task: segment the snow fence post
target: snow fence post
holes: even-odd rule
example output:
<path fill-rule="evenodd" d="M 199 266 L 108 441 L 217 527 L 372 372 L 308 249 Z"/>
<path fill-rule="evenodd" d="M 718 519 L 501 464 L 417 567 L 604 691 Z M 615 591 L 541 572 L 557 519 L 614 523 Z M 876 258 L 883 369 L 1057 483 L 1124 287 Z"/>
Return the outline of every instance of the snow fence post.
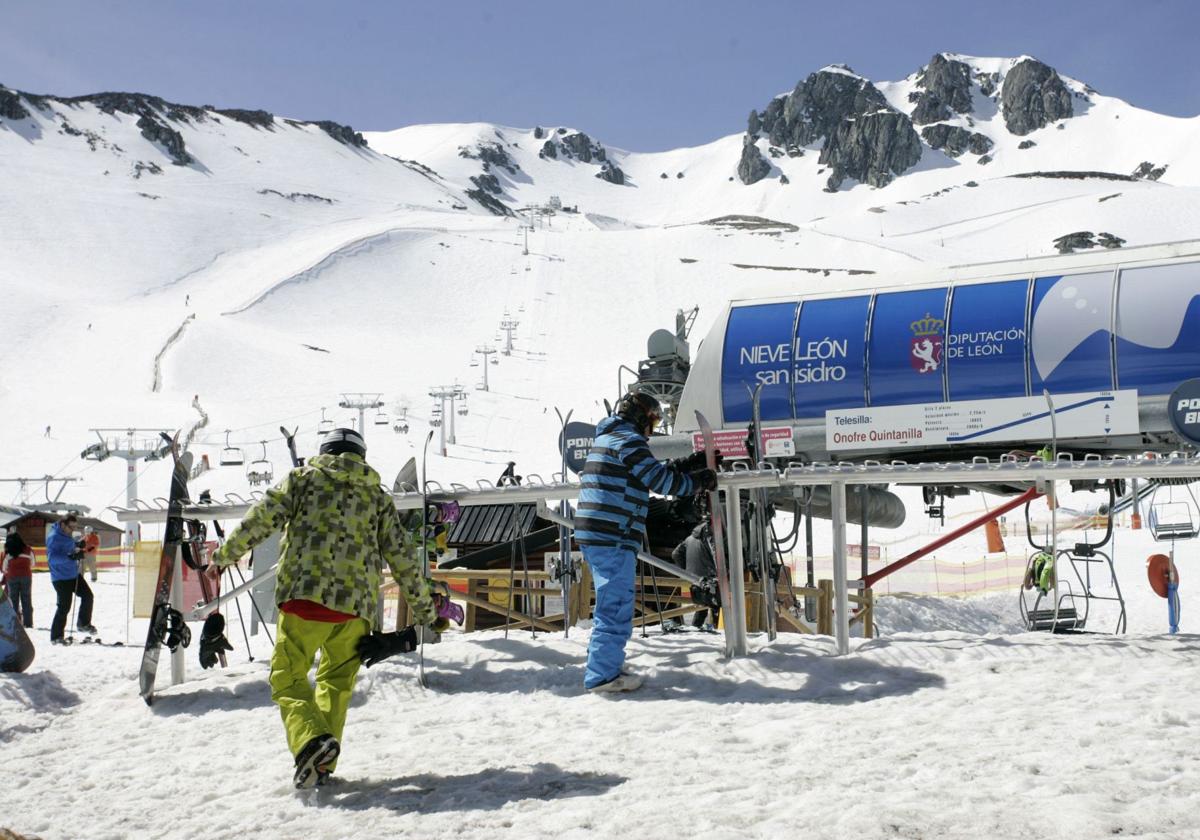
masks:
<path fill-rule="evenodd" d="M 847 586 L 846 501 L 846 486 L 844 482 L 835 481 L 830 484 L 831 500 L 831 516 L 833 529 L 834 623 L 835 638 L 838 656 L 849 654 L 849 608 Z"/>

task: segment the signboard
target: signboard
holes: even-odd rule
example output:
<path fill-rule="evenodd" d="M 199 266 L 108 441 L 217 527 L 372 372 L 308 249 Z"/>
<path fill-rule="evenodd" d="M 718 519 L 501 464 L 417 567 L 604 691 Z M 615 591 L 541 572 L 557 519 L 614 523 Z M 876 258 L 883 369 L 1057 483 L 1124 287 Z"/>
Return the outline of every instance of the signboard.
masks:
<path fill-rule="evenodd" d="M 1180 384 L 1169 397 L 1168 412 L 1172 426 L 1184 441 L 1200 447 L 1200 379 L 1193 378 Z"/>
<path fill-rule="evenodd" d="M 907 405 L 830 411 L 826 413 L 826 449 L 831 451 L 886 449 L 891 450 L 918 449 L 959 444 L 1026 441 L 1040 445 L 1052 440 L 1051 415 L 1045 399 L 1041 396 Z M 1139 431 L 1137 391 L 1125 390 L 1104 392 L 1053 395 L 1058 439 L 1134 434 Z"/>
<path fill-rule="evenodd" d="M 1029 280 L 1014 280 L 1005 282 L 959 285 L 953 289 L 949 327 L 946 336 L 946 359 L 950 400 L 969 400 L 1019 396 L 1026 394 L 1026 334 L 1025 323 Z"/>
<path fill-rule="evenodd" d="M 571 421 L 559 435 L 559 447 L 560 453 L 564 454 L 567 468 L 576 474 L 581 473 L 593 443 L 596 425 L 578 421 Z"/>
<path fill-rule="evenodd" d="M 850 298 L 818 299 L 803 302 L 797 324 L 794 345 L 793 394 L 797 418 L 820 418 L 826 410 L 859 406 L 865 403 L 865 382 L 864 372 L 866 327 L 871 297 L 865 295 Z"/>
<path fill-rule="evenodd" d="M 940 402 L 944 400 L 943 381 L 946 356 L 945 325 L 946 287 L 880 294 L 876 294 L 868 352 L 871 405 L 906 404 L 916 402 Z"/>
<path fill-rule="evenodd" d="M 793 416 L 791 379 L 792 369 L 792 333 L 797 305 L 796 301 L 734 308 L 730 313 L 725 338 L 722 363 L 722 397 L 725 422 L 746 422 L 752 418 L 751 390 L 759 384 L 764 385 L 760 397 L 760 416 L 767 420 L 789 419 Z"/>
<path fill-rule="evenodd" d="M 795 455 L 795 449 L 791 426 L 786 427 L 763 427 L 761 434 L 763 457 L 791 457 Z M 713 434 L 715 446 L 726 459 L 748 458 L 746 443 L 749 428 L 744 429 L 734 429 L 714 430 Z M 700 432 L 693 432 L 693 445 L 695 452 L 704 449 L 703 437 Z"/>
<path fill-rule="evenodd" d="M 862 544 L 847 544 L 847 557 L 862 557 Z M 879 560 L 881 556 L 881 550 L 879 545 L 872 544 L 868 546 L 868 560 Z"/>

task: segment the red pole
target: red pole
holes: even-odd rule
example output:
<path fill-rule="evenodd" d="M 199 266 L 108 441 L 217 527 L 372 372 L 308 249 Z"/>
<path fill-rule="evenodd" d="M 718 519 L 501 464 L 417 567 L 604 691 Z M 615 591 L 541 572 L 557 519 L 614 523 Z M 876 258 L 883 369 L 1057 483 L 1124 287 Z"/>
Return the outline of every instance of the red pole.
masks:
<path fill-rule="evenodd" d="M 864 586 L 870 588 L 879 580 L 919 559 L 1008 512 L 1041 495 L 1034 487 L 996 509 L 987 512 L 979 517 L 925 546 L 870 574 L 864 580 Z"/>

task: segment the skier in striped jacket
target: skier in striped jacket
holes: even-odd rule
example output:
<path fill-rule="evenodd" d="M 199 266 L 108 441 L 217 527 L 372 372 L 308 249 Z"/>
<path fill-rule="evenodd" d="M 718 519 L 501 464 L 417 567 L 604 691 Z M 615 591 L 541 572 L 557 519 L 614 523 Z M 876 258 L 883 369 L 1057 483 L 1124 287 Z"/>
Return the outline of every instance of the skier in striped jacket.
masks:
<path fill-rule="evenodd" d="M 683 496 L 716 487 L 716 475 L 704 467 L 703 452 L 666 464 L 654 459 L 646 440 L 662 417 L 661 406 L 653 396 L 641 392 L 624 395 L 614 414 L 600 423 L 583 471 L 574 533 L 592 573 L 596 598 L 584 685 L 589 692 L 616 692 L 633 690 L 641 686 L 641 677 L 622 673 L 626 643 L 632 633 L 635 557 L 643 542 L 650 490 L 663 495 Z"/>

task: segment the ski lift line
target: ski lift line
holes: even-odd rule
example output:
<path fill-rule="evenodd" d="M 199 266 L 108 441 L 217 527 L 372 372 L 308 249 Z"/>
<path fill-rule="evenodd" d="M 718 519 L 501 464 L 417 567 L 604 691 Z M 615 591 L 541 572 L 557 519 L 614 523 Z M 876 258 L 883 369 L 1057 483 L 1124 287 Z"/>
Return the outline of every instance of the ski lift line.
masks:
<path fill-rule="evenodd" d="M 226 430 L 235 433 L 239 433 L 248 431 L 266 426 L 272 426 L 277 427 L 284 424 L 288 421 L 307 417 L 319 413 L 320 408 L 292 415 L 280 419 L 242 427 Z M 208 440 L 202 441 L 193 441 L 193 445 L 200 443 L 203 445 L 212 445 Z M 289 394 L 286 398 L 291 399 L 298 398 L 294 395 Z M 257 439 L 249 443 L 258 443 Z"/>

